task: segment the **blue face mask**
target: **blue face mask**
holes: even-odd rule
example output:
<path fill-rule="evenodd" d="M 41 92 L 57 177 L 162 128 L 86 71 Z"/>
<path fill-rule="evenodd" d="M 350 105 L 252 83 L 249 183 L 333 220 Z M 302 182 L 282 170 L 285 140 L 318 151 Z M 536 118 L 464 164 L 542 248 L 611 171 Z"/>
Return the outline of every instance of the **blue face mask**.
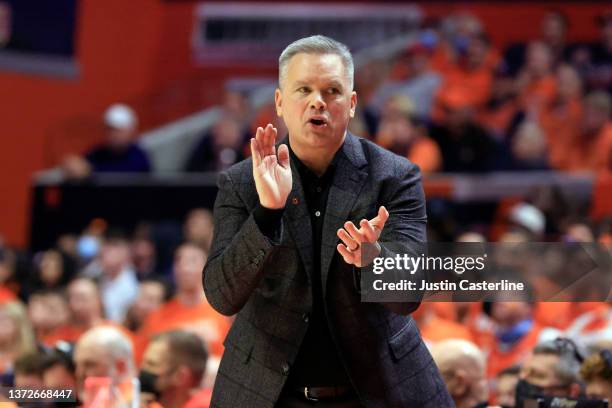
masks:
<path fill-rule="evenodd" d="M 519 322 L 513 326 L 509 328 L 503 329 L 497 332 L 496 336 L 501 343 L 507 343 L 505 344 L 513 343 L 517 341 L 526 335 L 531 329 L 533 325 L 533 319 L 526 319 Z"/>
<path fill-rule="evenodd" d="M 98 254 L 100 246 L 98 239 L 89 235 L 85 235 L 80 237 L 77 243 L 77 252 L 80 259 L 87 260 L 91 259 Z"/>

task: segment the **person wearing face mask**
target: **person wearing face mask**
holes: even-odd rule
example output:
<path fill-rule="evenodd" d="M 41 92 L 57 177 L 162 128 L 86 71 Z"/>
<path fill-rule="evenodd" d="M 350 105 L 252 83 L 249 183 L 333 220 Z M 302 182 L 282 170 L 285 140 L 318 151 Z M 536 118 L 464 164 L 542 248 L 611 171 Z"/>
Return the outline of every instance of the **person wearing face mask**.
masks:
<path fill-rule="evenodd" d="M 542 342 L 535 347 L 531 355 L 524 363 L 519 374 L 519 380 L 516 390 L 516 408 L 524 408 L 526 400 L 532 400 L 541 397 L 565 397 L 574 399 L 580 397 L 582 390 L 582 383 L 580 375 L 580 369 L 583 358 L 580 351 L 574 342 L 566 338 L 559 337 L 553 340 Z"/>
<path fill-rule="evenodd" d="M 612 351 L 609 349 L 604 349 L 599 352 L 591 355 L 583 362 L 580 373 L 586 384 L 586 393 L 588 398 L 606 399 L 612 403 Z"/>
<path fill-rule="evenodd" d="M 474 408 L 487 406 L 488 394 L 486 375 L 486 362 L 485 357 L 478 347 L 470 341 L 456 339 L 450 339 L 435 343 L 431 349 L 432 355 L 438 367 L 457 408 Z"/>
<path fill-rule="evenodd" d="M 142 396 L 141 401 L 145 402 L 149 408 L 155 407 L 157 403 L 165 408 L 209 408 L 212 390 L 200 387 L 206 368 L 208 354 L 204 343 L 197 335 L 184 331 L 177 330 L 160 334 L 150 343 L 145 351 L 144 357 L 139 377 Z"/>

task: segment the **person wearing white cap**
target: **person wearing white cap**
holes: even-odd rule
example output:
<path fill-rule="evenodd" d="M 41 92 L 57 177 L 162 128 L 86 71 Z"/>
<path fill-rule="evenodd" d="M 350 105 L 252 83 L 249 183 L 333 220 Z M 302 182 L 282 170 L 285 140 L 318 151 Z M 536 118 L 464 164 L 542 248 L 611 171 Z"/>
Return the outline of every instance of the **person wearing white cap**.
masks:
<path fill-rule="evenodd" d="M 149 172 L 151 168 L 149 160 L 145 152 L 132 140 L 138 128 L 138 119 L 133 109 L 126 105 L 117 103 L 110 106 L 104 113 L 103 120 L 106 128 L 107 140 L 101 145 L 94 148 L 87 153 L 84 158 L 72 156 L 66 159 L 63 164 L 66 175 L 73 178 L 81 178 L 86 177 L 93 173 L 116 172 Z"/>

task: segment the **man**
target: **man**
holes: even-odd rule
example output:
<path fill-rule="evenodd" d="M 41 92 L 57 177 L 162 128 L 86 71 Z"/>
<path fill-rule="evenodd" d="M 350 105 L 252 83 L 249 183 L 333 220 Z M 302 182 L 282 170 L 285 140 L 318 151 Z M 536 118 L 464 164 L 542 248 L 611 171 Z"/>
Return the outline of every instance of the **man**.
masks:
<path fill-rule="evenodd" d="M 230 320 L 216 312 L 207 301 L 202 289 L 201 272 L 208 256 L 201 247 L 194 243 L 183 243 L 175 252 L 173 267 L 173 274 L 176 287 L 176 293 L 170 300 L 162 305 L 148 316 L 139 332 L 141 339 L 146 342 L 162 332 L 177 329 L 186 330 L 198 334 L 208 344 L 211 355 L 211 365 L 216 359 L 217 365 L 223 351 L 223 341 L 230 327 Z"/>
<path fill-rule="evenodd" d="M 113 104 L 104 112 L 104 124 L 107 138 L 105 143 L 91 149 L 84 157 L 73 155 L 66 157 L 62 165 L 65 173 L 68 177 L 77 179 L 87 177 L 94 173 L 123 172 L 133 172 L 146 173 L 151 170 L 151 164 L 145 151 L 132 141 L 138 130 L 138 119 L 133 109 L 124 104 Z"/>
<path fill-rule="evenodd" d="M 140 374 L 141 391 L 152 396 L 163 408 L 208 408 L 211 394 L 210 389 L 201 389 L 201 383 L 205 372 L 208 356 L 204 343 L 196 334 L 178 330 L 160 334 L 149 344 L 145 352 Z"/>
<path fill-rule="evenodd" d="M 580 370 L 583 359 L 576 345 L 569 339 L 560 337 L 553 340 L 542 342 L 535 347 L 532 354 L 525 362 L 520 371 L 516 392 L 516 408 L 523 408 L 525 400 L 540 397 L 561 397 L 578 398 L 581 393 L 581 385 Z"/>
<path fill-rule="evenodd" d="M 107 377 L 111 379 L 113 387 L 117 387 L 123 399 L 129 399 L 133 398 L 131 386 L 135 371 L 132 343 L 128 337 L 118 329 L 107 326 L 100 326 L 89 330 L 80 337 L 75 348 L 74 359 L 76 370 L 77 393 L 80 399 L 87 403 L 95 396 L 86 394 L 86 379 L 92 377 Z"/>
<path fill-rule="evenodd" d="M 205 291 L 210 304 L 224 315 L 238 314 L 225 341 L 225 351 L 217 377 L 211 405 L 215 407 L 298 407 L 314 405 L 324 407 L 448 407 L 454 405 L 410 315 L 419 303 L 360 303 L 358 268 L 372 263 L 372 253 L 362 259 L 361 245 L 374 246 L 382 256 L 393 256 L 380 242 L 420 243 L 425 241 L 425 203 L 417 166 L 347 132 L 348 121 L 354 116 L 357 98 L 353 88 L 353 62 L 347 47 L 327 37 L 315 36 L 295 41 L 284 50 L 279 59 L 279 86 L 275 94 L 276 109 L 289 130 L 288 141 L 275 147 L 276 131 L 271 125 L 259 129 L 251 142 L 252 157 L 221 173 L 214 214 L 215 234 L 209 260 L 204 270 Z"/>
<path fill-rule="evenodd" d="M 486 374 L 486 361 L 484 355 L 474 343 L 465 340 L 453 339 L 437 342 L 431 349 L 431 352 L 457 408 L 487 407 L 488 393 Z"/>

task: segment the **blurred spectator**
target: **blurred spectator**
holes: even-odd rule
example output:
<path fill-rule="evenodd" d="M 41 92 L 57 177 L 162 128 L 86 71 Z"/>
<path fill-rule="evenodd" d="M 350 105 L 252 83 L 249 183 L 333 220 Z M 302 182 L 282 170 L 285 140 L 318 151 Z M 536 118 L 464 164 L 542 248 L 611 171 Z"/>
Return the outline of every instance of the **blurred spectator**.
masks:
<path fill-rule="evenodd" d="M 557 91 L 557 84 L 553 69 L 554 65 L 553 55 L 549 46 L 543 42 L 535 41 L 530 43 L 527 49 L 527 59 L 525 64 L 519 73 L 515 82 L 516 91 L 522 107 L 529 118 L 537 117 L 541 111 L 552 103 Z"/>
<path fill-rule="evenodd" d="M 26 296 L 41 290 L 58 289 L 65 287 L 68 282 L 73 278 L 76 271 L 75 265 L 73 260 L 56 249 L 51 249 L 35 255 L 32 261 L 34 267 L 26 287 Z"/>
<path fill-rule="evenodd" d="M 513 162 L 513 168 L 517 170 L 549 170 L 547 155 L 547 147 L 546 138 L 544 133 L 539 125 L 532 121 L 524 121 L 519 126 L 512 138 L 511 146 Z"/>
<path fill-rule="evenodd" d="M 150 278 L 159 274 L 157 267 L 157 252 L 155 242 L 147 236 L 137 236 L 130 242 L 131 261 L 137 277 L 140 280 Z"/>
<path fill-rule="evenodd" d="M 38 341 L 48 345 L 47 336 L 53 336 L 55 332 L 69 323 L 69 306 L 64 294 L 58 290 L 55 291 L 49 290 L 35 292 L 31 295 L 28 301 L 28 316 L 32 325 Z"/>
<path fill-rule="evenodd" d="M 531 204 L 525 203 L 519 203 L 512 208 L 509 215 L 509 221 L 511 226 L 519 229 L 528 234 L 528 239 L 534 241 L 538 241 L 542 238 L 545 231 L 545 217 L 541 210 Z"/>
<path fill-rule="evenodd" d="M 214 226 L 212 214 L 209 209 L 201 208 L 195 208 L 188 213 L 183 226 L 184 241 L 192 243 L 202 248 L 204 251 L 208 252 L 211 246 Z"/>
<path fill-rule="evenodd" d="M 138 121 L 136 114 L 129 106 L 122 104 L 114 104 L 107 109 L 104 115 L 104 124 L 106 128 L 107 139 L 105 143 L 88 152 L 85 157 L 75 156 L 68 156 L 63 163 L 63 169 L 66 175 L 71 178 L 82 178 L 87 177 L 92 173 L 117 172 L 149 172 L 151 168 L 147 154 L 132 140 L 137 131 Z"/>
<path fill-rule="evenodd" d="M 540 29 L 540 36 L 538 40 L 544 44 L 550 49 L 551 57 L 551 63 L 556 64 L 568 58 L 569 57 L 570 49 L 567 45 L 566 39 L 569 26 L 569 22 L 566 15 L 562 12 L 558 10 L 549 10 L 544 16 L 541 22 Z M 506 71 L 511 75 L 516 75 L 525 63 L 527 51 L 527 47 L 523 42 L 509 46 L 505 52 L 504 59 Z"/>
<path fill-rule="evenodd" d="M 281 117 L 277 115 L 275 102 L 271 102 L 266 104 L 259 108 L 250 126 L 250 134 L 255 136 L 257 127 L 265 127 L 270 122 L 277 129 L 278 135 L 278 140 L 281 140 L 287 136 L 287 129 L 284 121 Z M 250 154 L 249 150 L 246 154 Z"/>
<path fill-rule="evenodd" d="M 430 135 L 438 144 L 442 153 L 443 171 L 448 172 L 485 172 L 493 169 L 496 161 L 497 147 L 493 140 L 483 127 L 476 122 L 474 114 L 474 107 L 470 105 L 458 94 L 442 94 L 440 104 L 444 112 L 442 121 L 433 125 L 430 131 Z"/>
<path fill-rule="evenodd" d="M 487 406 L 488 394 L 486 375 L 486 362 L 485 357 L 475 344 L 464 340 L 450 339 L 435 344 L 431 349 L 432 356 L 439 369 L 448 390 L 454 401 L 457 408 L 470 408 Z"/>
<path fill-rule="evenodd" d="M 138 331 L 151 313 L 159 309 L 166 299 L 166 287 L 163 282 L 155 280 L 145 280 L 140 283 L 138 296 L 129 309 L 124 324 L 128 329 L 134 332 Z"/>
<path fill-rule="evenodd" d="M 75 366 L 70 354 L 56 349 L 53 349 L 44 356 L 42 370 L 42 376 L 44 387 L 58 389 L 67 389 L 76 390 L 76 379 Z"/>
<path fill-rule="evenodd" d="M 25 308 L 20 302 L 11 302 L 0 305 L 0 375 L 12 375 L 16 359 L 26 354 L 34 352 L 36 348 L 35 336 L 32 328 L 29 322 Z"/>
<path fill-rule="evenodd" d="M 516 388 L 519 378 L 520 366 L 514 366 L 503 370 L 496 377 L 495 393 L 496 397 L 495 400 L 498 405 L 504 407 L 511 408 L 515 407 L 515 400 Z"/>
<path fill-rule="evenodd" d="M 217 121 L 207 133 L 202 138 L 196 146 L 187 161 L 185 169 L 190 172 L 220 171 L 226 169 L 245 158 L 245 149 L 246 143 L 250 136 L 244 129 L 243 124 L 237 118 L 232 115 L 224 113 Z"/>
<path fill-rule="evenodd" d="M 417 41 L 395 59 L 393 69 L 388 80 L 381 84 L 368 107 L 373 109 L 377 116 L 385 114 L 384 105 L 386 100 L 394 96 L 401 96 L 409 99 L 414 106 L 413 113 L 417 118 L 422 119 L 429 117 L 432 106 L 434 96 L 441 83 L 441 76 L 429 68 L 429 60 L 431 56 L 431 50 Z"/>
<path fill-rule="evenodd" d="M 523 402 L 527 399 L 532 399 L 545 396 L 554 396 L 576 398 L 581 394 L 581 388 L 580 367 L 583 359 L 577 347 L 571 340 L 563 338 L 556 339 L 540 343 L 533 349 L 533 353 L 524 363 L 520 371 L 516 394 L 516 407 L 523 407 Z"/>
<path fill-rule="evenodd" d="M 583 112 L 582 102 L 583 94 L 583 87 L 582 80 L 576 70 L 568 64 L 561 64 L 557 70 L 557 87 L 556 96 L 550 104 L 544 107 L 539 113 L 539 120 L 545 132 L 547 141 L 549 148 L 549 156 L 550 162 L 553 167 L 558 167 L 563 165 L 563 159 L 572 153 L 566 149 L 571 148 L 571 140 L 580 130 L 580 125 Z"/>
<path fill-rule="evenodd" d="M 580 132 L 573 135 L 572 139 L 564 149 L 568 154 L 559 163 L 559 169 L 574 171 L 587 171 L 608 172 L 612 171 L 612 124 L 609 119 L 612 111 L 612 103 L 609 95 L 601 91 L 597 91 L 586 95 L 583 104 L 583 114 Z"/>
<path fill-rule="evenodd" d="M 129 306 L 133 303 L 138 294 L 138 283 L 135 272 L 131 264 L 129 245 L 127 241 L 122 235 L 110 232 L 103 243 L 98 257 L 90 267 L 84 272 L 87 276 L 99 279 L 99 285 L 106 317 L 110 320 L 116 322 L 122 322 Z"/>
<path fill-rule="evenodd" d="M 534 307 L 532 303 L 525 301 L 495 301 L 490 303 L 486 303 L 484 307 L 489 314 L 494 325 L 492 336 L 483 336 L 474 339 L 488 356 L 487 374 L 489 378 L 493 378 L 505 368 L 522 363 L 537 343 L 542 329 L 533 317 Z"/>
<path fill-rule="evenodd" d="M 147 399 L 153 398 L 165 408 L 209 408 L 212 390 L 200 387 L 206 370 L 208 355 L 203 340 L 195 334 L 183 331 L 169 331 L 156 336 L 149 344 L 145 352 L 140 374 L 141 392 L 148 394 Z"/>
<path fill-rule="evenodd" d="M 210 349 L 211 354 L 217 358 L 221 356 L 223 349 L 222 343 L 230 326 L 229 320 L 215 311 L 206 300 L 202 285 L 202 272 L 207 256 L 200 246 L 190 243 L 185 243 L 176 250 L 173 270 L 176 286 L 176 295 L 158 310 L 150 314 L 139 333 L 144 341 L 149 341 L 155 335 L 165 331 L 176 329 L 182 329 L 194 332 L 202 337 Z"/>
<path fill-rule="evenodd" d="M 4 1 L 0 1 L 0 49 L 6 47 L 9 43 L 11 39 L 12 29 L 12 12 L 11 7 L 9 3 Z"/>
<path fill-rule="evenodd" d="M 14 384 L 15 388 L 32 389 L 39 389 L 43 387 L 43 370 L 44 354 L 37 352 L 32 352 L 23 355 L 16 359 L 14 369 Z"/>
<path fill-rule="evenodd" d="M 487 60 L 489 48 L 489 41 L 483 34 L 466 37 L 465 49 L 458 55 L 456 63 L 450 66 L 444 74 L 443 82 L 436 97 L 436 110 L 433 114 L 434 120 L 441 120 L 445 114 L 444 105 L 451 101 L 461 106 L 469 106 L 475 109 L 482 107 L 488 100 L 491 94 L 493 78 L 493 68 Z"/>
<path fill-rule="evenodd" d="M 376 143 L 392 151 L 397 154 L 405 157 L 414 163 L 418 165 L 423 173 L 435 172 L 441 169 L 442 165 L 441 160 L 441 154 L 437 144 L 425 134 L 425 128 L 417 124 L 413 118 L 413 105 L 408 98 L 401 96 L 396 96 L 390 98 L 386 103 L 376 137 Z"/>
<path fill-rule="evenodd" d="M 104 327 L 96 327 L 85 332 L 79 339 L 75 347 L 74 358 L 76 369 L 76 378 L 78 394 L 81 400 L 87 402 L 88 397 L 85 393 L 85 382 L 88 377 L 110 377 L 114 385 L 131 381 L 137 373 L 134 362 L 132 343 L 129 338 L 116 328 L 106 326 Z"/>
<path fill-rule="evenodd" d="M 422 304 L 412 315 L 416 322 L 423 338 L 427 343 L 434 345 L 449 339 L 461 339 L 471 341 L 472 336 L 469 330 L 461 324 L 454 321 L 447 317 L 440 316 L 437 312 L 435 307 L 437 304 L 427 302 Z"/>
<path fill-rule="evenodd" d="M 581 377 L 586 383 L 586 394 L 588 398 L 597 399 L 607 399 L 609 402 L 612 401 L 612 353 L 609 349 L 605 349 L 593 354 L 585 359 L 580 370 Z"/>
<path fill-rule="evenodd" d="M 600 31 L 600 36 L 598 41 L 593 43 L 579 46 L 574 50 L 572 63 L 581 67 L 581 72 L 585 77 L 589 90 L 594 90 L 598 89 L 612 93 L 612 11 L 608 10 L 596 18 L 596 23 L 599 27 Z"/>

